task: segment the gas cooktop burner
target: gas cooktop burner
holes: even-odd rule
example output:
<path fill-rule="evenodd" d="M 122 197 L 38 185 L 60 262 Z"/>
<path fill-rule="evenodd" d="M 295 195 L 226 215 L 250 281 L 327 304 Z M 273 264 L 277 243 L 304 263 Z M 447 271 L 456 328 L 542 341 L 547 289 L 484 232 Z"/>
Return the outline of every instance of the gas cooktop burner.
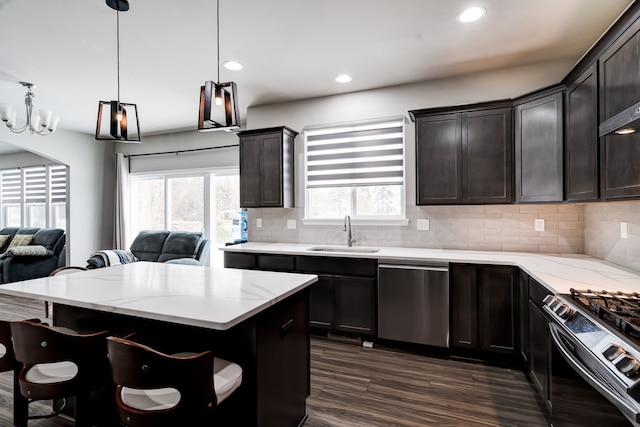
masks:
<path fill-rule="evenodd" d="M 600 318 L 613 325 L 621 331 L 640 338 L 640 293 L 630 293 L 584 290 L 579 290 L 571 289 L 571 298 L 586 307 L 588 307 Z"/>

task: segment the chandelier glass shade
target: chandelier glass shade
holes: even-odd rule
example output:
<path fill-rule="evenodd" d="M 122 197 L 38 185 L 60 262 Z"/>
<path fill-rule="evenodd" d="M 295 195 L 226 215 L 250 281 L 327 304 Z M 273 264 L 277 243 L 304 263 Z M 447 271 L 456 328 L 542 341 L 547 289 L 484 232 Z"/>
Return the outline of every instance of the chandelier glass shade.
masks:
<path fill-rule="evenodd" d="M 140 142 L 140 131 L 137 108 L 136 104 L 126 103 L 120 102 L 120 48 L 119 25 L 119 13 L 129 10 L 129 4 L 127 0 L 106 0 L 107 5 L 116 11 L 117 17 L 117 100 L 105 101 L 99 101 L 99 105 L 95 139 L 100 140 L 110 140 L 122 142 Z"/>
<path fill-rule="evenodd" d="M 200 95 L 198 127 L 198 131 L 204 132 L 220 130 L 231 131 L 240 127 L 240 122 L 239 107 L 237 99 L 237 85 L 233 82 L 220 83 L 220 25 L 219 0 L 216 1 L 217 50 L 217 81 L 206 81 L 204 86 L 201 86 Z"/>
<path fill-rule="evenodd" d="M 44 136 L 51 134 L 56 130 L 60 117 L 53 115 L 52 111 L 40 109 L 39 114 L 34 116 L 34 104 L 33 99 L 35 96 L 33 90 L 36 86 L 34 84 L 26 82 L 20 82 L 20 84 L 27 88 L 27 92 L 25 96 L 26 118 L 26 122 L 24 126 L 20 127 L 16 127 L 17 113 L 10 104 L 0 104 L 0 118 L 13 133 L 20 133 L 28 130 L 32 134 L 36 134 Z"/>

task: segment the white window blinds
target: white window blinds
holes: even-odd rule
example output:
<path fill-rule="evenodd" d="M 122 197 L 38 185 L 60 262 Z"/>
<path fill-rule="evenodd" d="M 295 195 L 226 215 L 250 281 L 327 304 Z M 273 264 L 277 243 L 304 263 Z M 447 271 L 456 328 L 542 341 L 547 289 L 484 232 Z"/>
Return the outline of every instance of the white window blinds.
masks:
<path fill-rule="evenodd" d="M 387 120 L 347 126 L 339 126 L 309 129 L 305 131 L 306 151 L 306 168 L 307 188 L 330 187 L 404 185 L 404 121 L 401 117 Z"/>
<path fill-rule="evenodd" d="M 9 169 L 0 171 L 0 200 L 2 204 L 20 204 L 22 199 L 22 173 L 20 169 Z"/>
<path fill-rule="evenodd" d="M 25 193 L 25 203 L 38 203 L 42 204 L 46 203 L 47 189 L 47 180 L 46 167 L 42 166 L 43 167 L 25 168 L 24 171 Z"/>
<path fill-rule="evenodd" d="M 54 166 L 49 166 L 49 179 L 50 193 L 51 203 L 64 203 L 66 200 L 66 166 L 62 165 L 58 165 Z"/>

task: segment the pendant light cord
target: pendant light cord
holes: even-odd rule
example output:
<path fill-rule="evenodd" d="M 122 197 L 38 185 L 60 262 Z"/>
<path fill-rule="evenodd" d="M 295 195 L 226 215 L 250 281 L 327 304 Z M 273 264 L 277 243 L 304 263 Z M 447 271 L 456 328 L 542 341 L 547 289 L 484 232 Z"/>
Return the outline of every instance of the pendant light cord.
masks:
<path fill-rule="evenodd" d="M 120 13 L 119 9 L 115 12 L 117 12 L 117 94 L 118 106 L 120 103 L 120 50 L 119 29 L 119 13 Z"/>
<path fill-rule="evenodd" d="M 217 0 L 216 18 L 217 38 L 217 82 L 219 85 L 220 81 L 220 32 L 219 25 L 220 27 L 219 12 L 219 0 Z"/>

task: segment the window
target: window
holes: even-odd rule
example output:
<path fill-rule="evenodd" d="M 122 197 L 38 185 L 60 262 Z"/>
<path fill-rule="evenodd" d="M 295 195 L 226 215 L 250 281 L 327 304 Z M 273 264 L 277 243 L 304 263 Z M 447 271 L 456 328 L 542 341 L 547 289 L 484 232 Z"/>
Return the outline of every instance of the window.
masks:
<path fill-rule="evenodd" d="M 0 222 L 2 227 L 14 226 L 19 227 L 52 227 L 66 229 L 66 203 L 67 169 L 65 165 L 48 165 L 4 170 L 0 170 Z"/>
<path fill-rule="evenodd" d="M 397 118 L 350 124 L 341 124 L 328 127 L 318 127 L 308 128 L 304 131 L 306 155 L 306 207 L 305 218 L 312 220 L 341 219 L 346 215 L 351 215 L 353 219 L 370 220 L 401 220 L 405 219 L 404 134 L 404 118 Z"/>
<path fill-rule="evenodd" d="M 223 253 L 217 249 L 231 240 L 231 226 L 233 214 L 239 210 L 239 170 L 175 174 L 141 174 L 131 175 L 131 233 L 129 245 L 140 230 L 202 231 L 212 242 L 210 253 L 210 265 L 223 266 Z"/>

